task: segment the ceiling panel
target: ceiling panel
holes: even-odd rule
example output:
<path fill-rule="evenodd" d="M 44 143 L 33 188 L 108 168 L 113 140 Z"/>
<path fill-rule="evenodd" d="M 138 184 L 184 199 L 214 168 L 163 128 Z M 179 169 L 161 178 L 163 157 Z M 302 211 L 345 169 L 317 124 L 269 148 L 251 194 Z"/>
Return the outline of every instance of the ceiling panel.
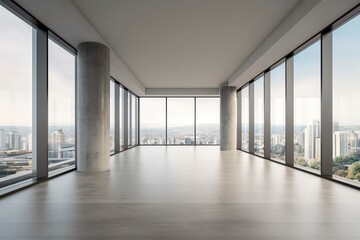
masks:
<path fill-rule="evenodd" d="M 212 88 L 217 87 L 228 78 L 280 23 L 283 18 L 297 5 L 298 0 L 250 0 L 244 1 L 234 0 L 106 0 L 72 0 L 79 9 L 104 39 L 121 58 L 143 84 L 147 88 Z"/>

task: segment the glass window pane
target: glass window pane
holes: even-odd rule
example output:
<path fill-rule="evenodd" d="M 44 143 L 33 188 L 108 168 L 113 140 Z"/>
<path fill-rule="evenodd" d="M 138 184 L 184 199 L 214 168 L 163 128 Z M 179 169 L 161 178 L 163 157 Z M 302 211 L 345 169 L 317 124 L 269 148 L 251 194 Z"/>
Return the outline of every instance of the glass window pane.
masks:
<path fill-rule="evenodd" d="M 196 98 L 196 144 L 201 145 L 215 144 L 219 144 L 220 134 L 220 98 Z"/>
<path fill-rule="evenodd" d="M 128 129 L 128 147 L 131 146 L 131 132 L 132 134 L 131 127 L 131 123 L 132 125 L 131 118 L 131 93 L 129 92 L 127 92 L 128 96 L 128 107 L 127 111 L 128 121 L 127 120 L 128 126 L 127 125 Z"/>
<path fill-rule="evenodd" d="M 136 96 L 132 94 L 131 100 L 132 102 L 131 107 L 132 105 L 131 112 L 131 116 L 132 114 L 131 121 L 132 119 L 131 128 L 131 132 L 132 130 L 131 137 L 131 145 L 134 146 L 136 145 L 136 119 L 137 113 L 136 115 L 137 108 L 136 104 L 137 106 Z"/>
<path fill-rule="evenodd" d="M 49 75 L 48 82 L 48 93 L 49 137 L 49 155 L 49 171 L 75 164 L 75 56 L 70 53 L 53 41 L 49 39 L 48 44 L 48 71 Z"/>
<path fill-rule="evenodd" d="M 264 78 L 263 76 L 258 79 L 254 81 L 254 152 L 255 154 L 260 156 L 264 156 Z"/>
<path fill-rule="evenodd" d="M 357 110 L 360 105 L 360 83 L 359 79 L 360 73 L 360 16 L 357 16 L 337 29 L 333 33 L 333 173 L 338 176 L 343 177 L 358 182 L 360 181 L 360 111 Z"/>
<path fill-rule="evenodd" d="M 309 47 L 294 56 L 294 161 L 295 165 L 313 169 L 320 170 L 320 156 L 321 152 L 320 133 L 320 110 L 321 76 L 321 57 L 320 42 L 318 41 Z"/>
<path fill-rule="evenodd" d="M 139 98 L 137 97 L 135 97 L 136 108 L 136 112 L 135 114 L 136 118 L 135 135 L 135 145 L 139 145 Z"/>
<path fill-rule="evenodd" d="M 153 145 L 166 144 L 166 98 L 140 98 L 140 144 L 149 144 Z"/>
<path fill-rule="evenodd" d="M 115 85 L 114 81 L 110 80 L 110 153 L 114 153 L 115 151 Z"/>
<path fill-rule="evenodd" d="M 245 151 L 248 151 L 249 149 L 249 86 L 247 86 L 241 90 L 241 130 L 242 136 L 241 134 L 242 140 L 241 149 Z"/>
<path fill-rule="evenodd" d="M 124 148 L 124 89 L 121 85 L 120 87 L 119 98 L 119 109 L 120 107 L 119 114 L 119 120 L 120 130 L 119 128 L 120 134 L 119 133 L 120 140 L 120 150 L 123 150 Z"/>
<path fill-rule="evenodd" d="M 32 162 L 32 66 L 32 48 L 33 42 L 32 38 L 33 28 L 4 8 L 0 4 L 0 107 L 1 111 L 0 116 L 0 182 L 18 177 L 26 174 L 31 178 L 33 173 Z"/>
<path fill-rule="evenodd" d="M 167 98 L 167 118 L 168 122 L 167 137 L 167 143 L 170 145 L 190 145 L 194 144 L 194 98 Z"/>
<path fill-rule="evenodd" d="M 283 63 L 278 66 L 270 71 L 270 84 L 271 106 L 271 130 L 271 159 L 280 161 L 285 162 L 285 63 Z"/>

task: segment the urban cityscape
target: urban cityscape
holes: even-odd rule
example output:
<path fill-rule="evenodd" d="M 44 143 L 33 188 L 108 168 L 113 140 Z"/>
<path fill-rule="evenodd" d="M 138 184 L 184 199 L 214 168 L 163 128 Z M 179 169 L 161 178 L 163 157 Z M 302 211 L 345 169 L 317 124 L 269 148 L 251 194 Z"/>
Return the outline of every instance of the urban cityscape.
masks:
<path fill-rule="evenodd" d="M 333 125 L 333 173 L 337 176 L 357 181 L 360 181 L 360 126 L 340 126 L 338 122 L 334 122 Z M 312 120 L 314 121 L 306 126 L 295 126 L 294 139 L 294 160 L 296 165 L 316 170 L 320 170 L 321 144 L 321 129 L 319 120 Z M 271 158 L 280 161 L 285 161 L 285 132 L 278 129 L 286 129 L 283 127 L 272 127 L 271 144 Z M 264 139 L 262 130 L 255 132 L 254 147 L 254 151 L 257 155 L 264 156 Z M 242 146 L 248 146 L 248 140 L 247 133 L 244 134 Z"/>
<path fill-rule="evenodd" d="M 30 127 L 10 127 L 2 126 L 0 129 L 0 178 L 15 174 L 32 172 L 32 132 Z M 333 173 L 338 176 L 358 181 L 360 181 L 360 126 L 339 126 L 339 123 L 334 122 L 333 129 Z M 320 133 L 321 135 L 320 120 L 315 120 L 306 126 L 296 126 L 294 136 L 294 160 L 296 165 L 309 168 L 320 171 L 321 143 Z M 75 154 L 75 136 L 73 127 L 64 127 L 62 128 L 50 127 L 49 132 L 49 167 L 53 169 L 74 164 Z M 194 145 L 194 130 L 193 126 L 168 128 L 168 136 L 166 141 L 165 128 L 141 128 L 140 133 L 140 144 L 145 145 L 188 145 Z M 215 145 L 219 144 L 219 126 L 215 124 L 204 124 L 197 127 L 196 145 Z M 285 134 L 282 127 L 274 127 L 271 136 L 271 157 L 276 160 L 285 161 Z M 262 157 L 264 153 L 264 139 L 261 131 L 255 133 L 254 152 Z M 248 139 L 245 134 L 244 139 L 243 146 L 248 146 Z"/>
<path fill-rule="evenodd" d="M 168 128 L 167 139 L 166 142 L 166 137 L 165 128 L 140 128 L 140 144 L 147 145 L 165 145 L 166 143 L 169 145 L 195 145 L 194 136 L 194 126 L 184 126 L 182 127 L 176 127 Z M 196 145 L 215 145 L 219 144 L 219 124 L 198 124 L 196 132 Z"/>
<path fill-rule="evenodd" d="M 33 136 L 31 127 L 20 127 L 2 126 L 0 129 L 0 178 L 2 178 L 16 174 L 25 174 L 33 172 L 32 161 Z M 75 164 L 75 140 L 74 127 L 65 127 L 61 128 L 51 127 L 49 129 L 48 146 L 49 156 L 49 170 L 54 170 L 58 168 Z"/>

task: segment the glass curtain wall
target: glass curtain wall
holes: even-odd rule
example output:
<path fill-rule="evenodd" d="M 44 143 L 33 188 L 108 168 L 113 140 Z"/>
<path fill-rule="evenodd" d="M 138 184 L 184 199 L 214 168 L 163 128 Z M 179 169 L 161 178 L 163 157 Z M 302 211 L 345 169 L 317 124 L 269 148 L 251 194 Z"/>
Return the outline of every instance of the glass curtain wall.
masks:
<path fill-rule="evenodd" d="M 196 145 L 206 145 L 219 144 L 220 134 L 220 98 L 196 98 Z"/>
<path fill-rule="evenodd" d="M 274 160 L 286 162 L 285 149 L 286 145 L 285 136 L 286 97 L 294 102 L 293 139 L 289 139 L 290 144 L 294 144 L 293 158 L 295 166 L 317 172 L 325 177 L 329 177 L 329 167 L 332 167 L 332 173 L 336 180 L 344 181 L 360 187 L 360 116 L 356 107 L 360 105 L 360 83 L 359 79 L 360 73 L 360 19 L 359 6 L 331 25 L 314 38 L 289 54 L 290 58 L 263 72 L 265 79 L 254 79 L 254 153 L 263 156 L 258 149 L 263 149 L 260 139 L 264 138 L 263 125 L 258 134 L 258 123 L 262 124 L 261 120 L 267 111 L 264 107 L 267 102 L 261 103 L 265 97 L 269 97 L 270 112 L 268 117 L 270 121 L 270 137 L 263 142 L 269 141 L 270 152 L 269 157 Z M 242 124 L 239 130 L 242 136 L 242 149 L 247 149 L 248 132 L 247 121 L 247 104 L 245 87 L 238 92 L 241 101 Z M 293 91 L 288 92 L 286 96 L 286 70 L 290 77 L 289 82 L 293 79 Z M 321 119 L 321 114 L 328 114 L 327 110 L 332 107 L 332 117 L 328 119 Z M 331 139 L 321 139 L 322 134 L 331 134 Z M 323 156 L 331 149 L 332 158 Z M 329 121 L 332 122 L 332 130 L 327 129 Z M 291 157 L 286 164 L 292 165 Z M 291 64 L 284 65 L 289 59 Z M 269 82 L 264 81 L 269 75 Z M 323 59 L 331 54 L 331 58 Z M 332 76 L 331 82 L 327 77 Z M 327 100 L 331 95 L 332 101 Z M 326 91 L 333 89 L 331 93 Z"/>
<path fill-rule="evenodd" d="M 360 77 L 360 17 L 359 15 L 333 31 L 333 84 L 333 174 L 336 176 L 345 178 L 360 183 L 360 111 L 357 110 L 360 105 Z"/>
<path fill-rule="evenodd" d="M 33 31 L 35 31 L 32 27 L 0 5 L 0 104 L 0 183 L 6 180 L 22 176 L 26 174 L 32 177 L 33 170 L 32 151 L 32 145 L 33 141 L 32 136 L 33 131 L 32 114 L 32 103 L 33 49 Z"/>
<path fill-rule="evenodd" d="M 137 103 L 136 96 L 132 94 L 131 97 L 131 146 L 135 146 L 136 145 L 137 133 L 136 129 L 137 125 L 136 121 L 137 111 Z"/>
<path fill-rule="evenodd" d="M 10 2 L 5 1 L 0 4 L 0 104 L 1 111 L 0 118 L 0 188 L 33 177 L 45 178 L 49 177 L 49 172 L 36 171 L 36 165 L 40 164 L 43 170 L 46 166 L 41 164 L 47 164 L 51 175 L 61 172 L 52 170 L 63 170 L 70 166 L 75 167 L 75 110 L 76 50 L 69 46 L 60 38 L 51 32 L 48 32 L 47 44 L 39 44 L 46 35 L 47 28 L 36 21 L 31 21 L 32 17 Z M 120 142 L 116 149 L 123 149 L 128 146 L 124 142 L 124 128 L 130 126 L 130 134 L 134 137 L 130 140 L 132 145 L 138 145 L 138 97 L 133 95 L 131 107 L 128 113 L 124 114 L 124 100 L 125 90 L 119 83 L 110 82 L 110 105 L 111 110 L 110 117 L 111 151 L 115 152 L 115 142 Z M 33 148 L 36 144 L 40 155 L 47 155 L 48 162 L 35 162 Z M 44 131 L 48 133 L 47 144 L 37 142 L 36 134 L 42 135 Z M 34 54 L 34 46 L 38 46 L 42 50 L 48 52 L 47 61 L 44 61 L 46 56 Z M 39 126 L 35 128 L 35 117 L 41 122 L 45 122 L 48 128 L 44 130 Z M 115 115 L 119 111 L 119 130 L 115 129 Z M 45 93 L 44 81 L 47 81 L 47 99 L 40 95 Z M 124 127 L 124 116 L 129 116 L 130 122 Z M 119 98 L 115 99 L 115 90 L 120 87 Z M 121 131 L 120 138 L 115 140 L 115 131 Z M 35 77 L 40 75 L 47 72 L 47 78 Z M 115 109 L 115 101 L 118 101 L 120 109 Z M 32 25 L 22 19 L 29 19 Z M 45 34 L 37 35 L 39 30 Z M 37 29 L 37 24 L 41 25 L 41 29 Z M 46 111 L 48 115 L 41 114 Z M 32 86 L 38 86 L 35 90 Z M 17 14 L 11 12 L 16 10 Z M 12 11 L 7 10 L 8 6 Z"/>
<path fill-rule="evenodd" d="M 131 123 L 132 125 L 131 116 L 132 116 L 131 111 L 131 107 L 132 107 L 131 105 L 132 101 L 131 94 L 132 93 L 128 92 L 128 98 L 127 96 L 128 102 L 127 106 L 128 105 L 127 119 L 128 127 L 127 125 L 128 133 L 128 146 L 130 147 L 132 142 L 131 140 L 132 128 Z"/>
<path fill-rule="evenodd" d="M 121 85 L 120 87 L 119 96 L 119 128 L 120 126 L 119 132 L 119 136 L 120 150 L 121 152 L 124 148 L 124 89 Z"/>
<path fill-rule="evenodd" d="M 167 97 L 146 98 L 140 98 L 140 144 L 145 145 L 212 145 L 218 145 L 220 136 L 220 99 L 217 97 Z M 196 131 L 196 143 L 194 137 Z M 196 122 L 196 129 L 193 127 Z"/>
<path fill-rule="evenodd" d="M 111 154 L 121 151 L 139 144 L 138 137 L 139 116 L 138 112 L 139 108 L 139 101 L 137 96 L 126 89 L 118 82 L 112 78 L 110 80 L 110 146 Z M 125 130 L 128 130 L 127 134 L 128 136 L 127 142 L 125 142 Z M 127 100 L 127 111 L 125 111 L 125 100 Z M 117 124 L 117 118 L 119 122 Z M 115 118 L 116 114 L 118 116 Z"/>
<path fill-rule="evenodd" d="M 139 145 L 139 109 L 140 111 L 139 106 L 139 97 L 136 96 L 135 100 L 136 104 L 136 112 L 135 117 L 136 115 L 136 119 L 135 123 L 136 121 L 135 134 L 135 141 L 136 139 L 135 144 L 138 145 Z"/>
<path fill-rule="evenodd" d="M 320 41 L 318 41 L 295 55 L 294 58 L 294 159 L 295 165 L 313 169 L 316 170 L 320 170 L 321 144 L 320 104 L 321 88 L 321 56 Z"/>
<path fill-rule="evenodd" d="M 166 143 L 166 98 L 140 98 L 140 144 L 147 145 L 165 145 Z"/>
<path fill-rule="evenodd" d="M 48 119 L 49 123 L 48 136 L 48 153 L 49 171 L 75 164 L 75 73 L 75 56 L 66 50 L 54 41 L 50 39 L 48 41 Z"/>
<path fill-rule="evenodd" d="M 241 149 L 245 151 L 249 151 L 249 86 L 247 86 L 242 89 L 241 90 L 241 124 L 242 138 Z"/>
<path fill-rule="evenodd" d="M 194 98 L 167 98 L 167 145 L 194 145 Z"/>
<path fill-rule="evenodd" d="M 261 77 L 255 80 L 253 84 L 254 84 L 254 152 L 255 154 L 260 156 L 264 156 L 264 78 L 262 75 Z"/>
<path fill-rule="evenodd" d="M 271 159 L 283 162 L 285 161 L 285 63 L 281 63 L 280 65 L 274 68 L 270 72 L 270 82 L 271 110 L 271 120 L 270 118 L 271 127 L 270 132 L 271 130 Z"/>
<path fill-rule="evenodd" d="M 110 80 L 110 153 L 114 153 L 115 151 L 115 84 L 113 80 Z"/>

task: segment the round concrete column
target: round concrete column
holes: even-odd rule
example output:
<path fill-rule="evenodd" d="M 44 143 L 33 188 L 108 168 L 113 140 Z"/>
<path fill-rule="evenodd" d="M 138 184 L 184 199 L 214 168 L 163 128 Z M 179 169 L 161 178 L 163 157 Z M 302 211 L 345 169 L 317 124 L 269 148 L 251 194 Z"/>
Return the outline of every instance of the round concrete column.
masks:
<path fill-rule="evenodd" d="M 236 109 L 236 87 L 225 86 L 220 88 L 220 150 L 236 150 L 236 124 L 237 118 Z"/>
<path fill-rule="evenodd" d="M 76 106 L 77 120 L 77 169 L 81 172 L 97 172 L 109 170 L 110 148 L 109 124 L 110 112 L 109 100 L 110 92 L 109 88 L 110 82 L 110 52 L 108 47 L 102 44 L 93 42 L 85 42 L 78 45 L 77 60 L 77 102 Z"/>

